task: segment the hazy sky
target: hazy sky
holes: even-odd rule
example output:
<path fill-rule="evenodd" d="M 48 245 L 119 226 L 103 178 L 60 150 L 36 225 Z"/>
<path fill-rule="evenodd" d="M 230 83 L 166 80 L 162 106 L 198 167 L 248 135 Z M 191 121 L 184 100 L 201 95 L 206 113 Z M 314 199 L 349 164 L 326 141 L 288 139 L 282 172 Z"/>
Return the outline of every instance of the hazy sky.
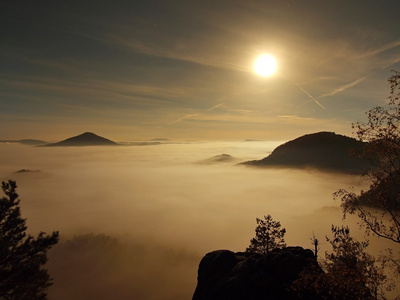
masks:
<path fill-rule="evenodd" d="M 365 111 L 375 105 L 383 105 L 388 95 L 387 79 L 391 69 L 400 69 L 400 2 L 396 0 L 312 1 L 201 0 L 91 1 L 4 0 L 0 2 L 0 122 L 2 130 L 0 139 L 19 138 L 38 138 L 48 140 L 60 140 L 89 130 L 117 141 L 147 139 L 159 137 L 177 139 L 244 139 L 287 140 L 303 134 L 324 130 L 351 135 L 351 123 L 363 119 Z M 263 78 L 253 74 L 252 65 L 257 56 L 266 52 L 274 55 L 278 61 L 278 71 L 274 77 Z"/>

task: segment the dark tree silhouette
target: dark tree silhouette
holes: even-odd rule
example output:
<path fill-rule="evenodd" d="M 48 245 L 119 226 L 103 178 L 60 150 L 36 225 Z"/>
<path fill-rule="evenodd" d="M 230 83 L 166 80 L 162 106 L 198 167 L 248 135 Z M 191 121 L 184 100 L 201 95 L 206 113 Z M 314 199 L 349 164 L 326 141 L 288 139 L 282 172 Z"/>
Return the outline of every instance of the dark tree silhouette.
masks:
<path fill-rule="evenodd" d="M 318 258 L 318 253 L 320 249 L 319 244 L 319 239 L 316 238 L 314 232 L 313 233 L 312 239 L 311 237 L 310 239 L 312 243 L 310 243 L 314 246 L 314 250 L 313 250 L 315 258 Z"/>
<path fill-rule="evenodd" d="M 333 238 L 326 238 L 332 247 L 332 252 L 325 254 L 325 259 L 320 263 L 324 270 L 313 268 L 307 269 L 303 271 L 299 278 L 293 285 L 293 290 L 296 291 L 300 299 L 308 299 L 307 295 L 312 295 L 317 294 L 323 299 L 375 299 L 386 299 L 384 293 L 384 284 L 386 284 L 386 278 L 381 268 L 377 266 L 374 257 L 365 252 L 368 245 L 368 241 L 360 242 L 353 239 L 350 235 L 350 231 L 348 227 L 340 227 L 332 226 Z"/>
<path fill-rule="evenodd" d="M 286 232 L 285 228 L 281 229 L 281 225 L 279 221 L 274 221 L 269 213 L 267 216 L 264 216 L 264 220 L 256 218 L 257 226 L 255 230 L 256 234 L 255 238 L 251 239 L 251 242 L 249 246 L 245 251 L 248 252 L 259 253 L 265 255 L 272 251 L 273 249 L 286 247 L 284 236 Z"/>
<path fill-rule="evenodd" d="M 339 287 L 337 291 L 342 299 L 385 299 L 382 289 L 382 285 L 386 278 L 380 269 L 375 263 L 375 258 L 364 251 L 370 243 L 367 241 L 360 242 L 353 239 L 350 235 L 350 231 L 348 227 L 340 227 L 332 226 L 333 239 L 327 237 L 327 241 L 332 245 L 332 253 L 326 253 L 324 264 L 330 281 L 333 286 L 336 282 Z"/>
<path fill-rule="evenodd" d="M 400 72 L 394 70 L 389 79 L 390 89 L 389 102 L 387 107 L 375 107 L 367 112 L 368 122 L 352 124 L 359 140 L 368 142 L 360 155 L 371 163 L 371 167 L 366 173 L 371 182 L 369 189 L 358 194 L 341 189 L 333 195 L 337 198 L 341 198 L 344 217 L 348 214 L 358 214 L 360 226 L 364 228 L 367 235 L 371 233 L 400 245 L 400 129 Z M 380 257 L 383 264 L 391 268 L 395 276 L 400 276 L 400 253 L 396 253 L 388 248 L 386 253 Z"/>
<path fill-rule="evenodd" d="M 15 181 L 10 180 L 7 182 L 2 182 L 2 189 L 6 197 L 0 198 L 0 299 L 12 300 L 29 299 L 27 300 L 46 299 L 46 290 L 53 283 L 47 271 L 43 266 L 47 260 L 47 251 L 58 242 L 59 236 L 59 232 L 53 232 L 50 236 L 42 232 L 35 238 L 26 233 L 26 220 L 21 217 L 21 211 L 19 205 L 20 201 L 16 192 L 17 185 Z"/>
<path fill-rule="evenodd" d="M 367 174 L 371 181 L 371 185 L 367 191 L 362 191 L 359 195 L 342 189 L 335 193 L 335 197 L 341 198 L 344 217 L 348 214 L 357 214 L 360 219 L 360 224 L 365 227 L 367 234 L 373 233 L 380 237 L 391 240 L 396 243 L 400 243 L 400 187 L 399 183 L 400 179 L 400 72 L 395 72 L 389 79 L 391 90 L 389 98 L 389 104 L 387 108 L 380 107 L 376 107 L 367 112 L 369 122 L 352 124 L 360 141 L 368 142 L 361 154 L 362 157 L 370 161 L 371 167 Z"/>

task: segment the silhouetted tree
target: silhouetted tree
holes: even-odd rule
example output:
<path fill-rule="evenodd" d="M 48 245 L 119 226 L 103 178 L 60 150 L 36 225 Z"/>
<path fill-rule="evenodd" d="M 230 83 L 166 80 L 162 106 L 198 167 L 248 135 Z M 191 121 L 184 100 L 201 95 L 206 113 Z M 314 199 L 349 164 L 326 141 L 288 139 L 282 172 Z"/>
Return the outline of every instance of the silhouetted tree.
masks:
<path fill-rule="evenodd" d="M 16 192 L 16 183 L 10 180 L 7 182 L 2 182 L 2 189 L 6 197 L 0 198 L 0 299 L 14 300 L 29 299 L 46 299 L 46 290 L 52 283 L 51 279 L 47 271 L 43 266 L 47 260 L 47 251 L 58 242 L 59 236 L 58 232 L 53 232 L 50 236 L 42 232 L 35 238 L 26 234 L 26 220 L 21 217 L 21 211 L 19 205 L 20 201 Z"/>
<path fill-rule="evenodd" d="M 316 238 L 314 232 L 312 238 L 310 238 L 310 239 L 312 243 L 311 243 L 314 247 L 314 254 L 315 258 L 318 258 L 318 252 L 320 248 L 319 245 L 319 240 Z"/>
<path fill-rule="evenodd" d="M 400 131 L 400 72 L 395 72 L 389 79 L 391 89 L 388 108 L 376 107 L 367 112 L 368 116 L 368 122 L 354 125 L 359 140 L 368 142 L 360 156 L 370 161 L 372 167 L 367 173 L 371 181 L 371 185 L 367 191 L 363 191 L 358 195 L 344 190 L 340 190 L 334 195 L 341 198 L 344 216 L 348 213 L 358 215 L 361 221 L 361 225 L 365 226 L 367 233 L 372 232 L 379 236 L 390 240 L 400 244 Z"/>
<path fill-rule="evenodd" d="M 265 255 L 274 249 L 286 247 L 284 236 L 286 232 L 285 228 L 281 229 L 281 225 L 279 221 L 274 221 L 269 213 L 267 216 L 264 216 L 264 220 L 256 218 L 257 226 L 255 230 L 256 234 L 255 238 L 251 239 L 251 242 L 249 246 L 246 250 L 248 252 L 259 253 Z"/>
<path fill-rule="evenodd" d="M 332 285 L 338 284 L 338 296 L 342 299 L 384 299 L 383 293 L 379 290 L 385 280 L 385 277 L 380 269 L 375 264 L 375 258 L 364 251 L 370 243 L 367 241 L 360 242 L 353 239 L 350 235 L 350 231 L 348 227 L 338 227 L 332 226 L 333 239 L 327 237 L 327 241 L 332 245 L 332 253 L 326 253 L 324 265 L 329 276 L 328 277 Z"/>
<path fill-rule="evenodd" d="M 371 163 L 371 168 L 366 173 L 371 181 L 369 189 L 358 194 L 341 189 L 335 193 L 335 198 L 341 198 L 344 217 L 348 214 L 355 214 L 359 216 L 361 226 L 365 228 L 367 234 L 373 233 L 379 237 L 387 239 L 400 244 L 400 131 L 400 73 L 394 70 L 392 75 L 389 79 L 390 87 L 389 105 L 385 108 L 381 107 L 375 107 L 367 112 L 368 120 L 366 123 L 357 123 L 353 125 L 359 140 L 368 142 L 360 155 Z M 392 261 L 397 270 L 400 272 L 400 268 L 397 267 L 400 263 L 399 259 L 392 255 L 388 261 Z"/>
<path fill-rule="evenodd" d="M 332 253 L 325 253 L 325 258 L 321 263 L 324 271 L 314 268 L 308 269 L 303 272 L 298 280 L 293 284 L 293 288 L 298 294 L 301 299 L 307 299 L 307 295 L 318 295 L 323 299 L 385 299 L 383 288 L 386 278 L 381 269 L 375 263 L 375 258 L 364 251 L 368 245 L 368 241 L 360 242 L 353 239 L 350 235 L 350 231 L 348 227 L 338 227 L 332 226 L 333 238 L 326 238 L 332 247 Z"/>

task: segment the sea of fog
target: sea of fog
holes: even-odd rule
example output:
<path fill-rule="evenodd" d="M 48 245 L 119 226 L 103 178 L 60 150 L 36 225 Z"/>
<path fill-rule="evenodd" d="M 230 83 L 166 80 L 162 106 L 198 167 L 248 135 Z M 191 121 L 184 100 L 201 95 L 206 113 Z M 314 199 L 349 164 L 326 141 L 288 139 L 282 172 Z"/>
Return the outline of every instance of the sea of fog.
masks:
<path fill-rule="evenodd" d="M 331 224 L 343 225 L 339 200 L 333 200 L 332 193 L 341 188 L 357 191 L 367 185 L 360 177 L 309 170 L 280 169 L 245 167 L 236 163 L 265 157 L 281 142 L 194 142 L 141 146 L 91 147 L 36 147 L 17 144 L 0 144 L 0 176 L 2 180 L 12 179 L 17 181 L 23 217 L 27 219 L 28 231 L 33 234 L 58 230 L 63 240 L 51 250 L 48 266 L 55 283 L 48 292 L 51 299 L 190 299 L 196 285 L 198 262 L 207 252 L 219 249 L 229 249 L 233 251 L 244 251 L 254 235 L 256 217 L 270 214 L 287 229 L 286 240 L 288 245 L 312 248 L 310 237 L 314 234 L 321 242 L 321 253 L 330 248 L 324 237 L 330 234 Z M 360 239 L 364 238 L 363 232 L 359 230 L 354 217 L 344 221 L 351 226 L 353 234 Z M 373 239 L 370 250 L 375 253 L 388 245 Z M 214 161 L 209 159 L 220 154 L 230 154 L 234 160 Z M 22 168 L 36 172 L 16 172 Z"/>

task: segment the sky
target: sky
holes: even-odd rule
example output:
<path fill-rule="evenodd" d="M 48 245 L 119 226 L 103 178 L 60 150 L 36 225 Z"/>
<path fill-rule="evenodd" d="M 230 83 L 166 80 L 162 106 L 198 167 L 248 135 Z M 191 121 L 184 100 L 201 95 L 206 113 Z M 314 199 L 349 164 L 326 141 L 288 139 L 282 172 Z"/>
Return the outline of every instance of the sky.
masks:
<path fill-rule="evenodd" d="M 396 0 L 331 1 L 317 0 L 290 1 L 182 0 L 160 1 L 154 0 L 138 1 L 134 0 L 92 1 L 5 0 L 0 2 L 0 124 L 2 131 L 0 139 L 15 139 L 32 138 L 57 141 L 89 131 L 116 141 L 128 141 L 164 138 L 179 140 L 288 140 L 311 132 L 330 131 L 348 135 L 352 134 L 351 123 L 365 120 L 365 112 L 374 106 L 386 104 L 389 91 L 387 80 L 393 69 L 400 70 L 400 2 Z M 278 69 L 274 75 L 267 78 L 256 75 L 253 70 L 253 62 L 260 54 L 269 53 L 277 59 Z"/>

